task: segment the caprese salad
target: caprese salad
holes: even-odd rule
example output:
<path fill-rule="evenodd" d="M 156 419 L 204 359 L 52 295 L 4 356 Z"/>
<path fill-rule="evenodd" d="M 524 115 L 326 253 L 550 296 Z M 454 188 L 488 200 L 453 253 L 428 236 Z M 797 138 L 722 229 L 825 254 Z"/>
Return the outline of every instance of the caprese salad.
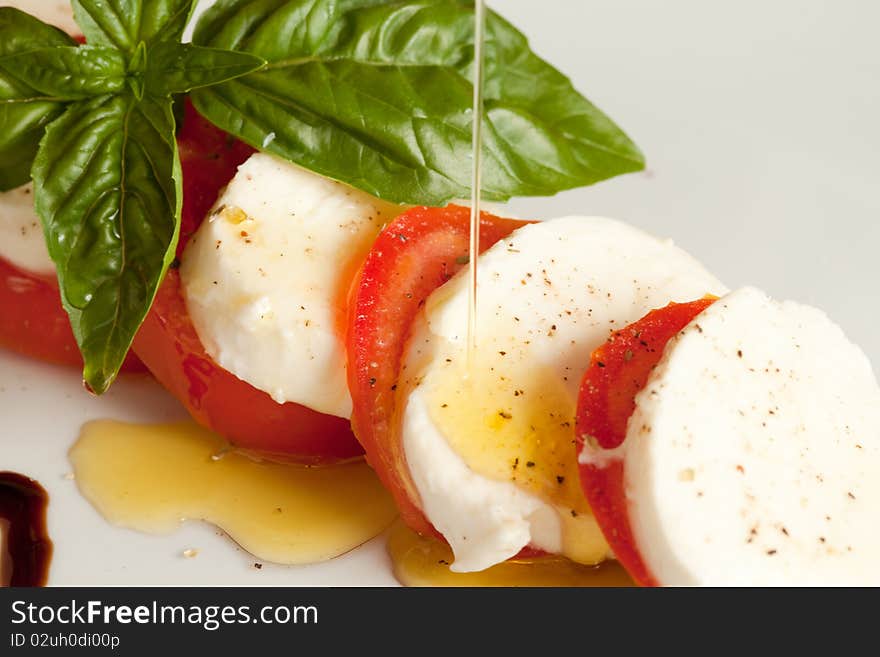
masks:
<path fill-rule="evenodd" d="M 880 497 L 880 390 L 866 357 L 822 312 L 795 303 L 774 301 L 753 287 L 730 291 L 686 251 L 620 221 L 584 215 L 532 222 L 481 214 L 476 349 L 468 342 L 470 210 L 449 201 L 467 195 L 473 10 L 468 3 L 426 0 L 348 2 L 221 0 L 200 18 L 192 46 L 178 43 L 193 2 L 181 0 L 141 0 L 153 23 L 107 25 L 96 20 L 99 2 L 74 1 L 86 46 L 18 11 L 0 8 L 0 45 L 1 90 L 32 113 L 0 120 L 16 136 L 0 146 L 34 168 L 3 173 L 0 212 L 1 295 L 0 342 L 41 359 L 68 361 L 82 353 L 86 383 L 98 393 L 109 385 L 129 348 L 200 423 L 239 446 L 273 458 L 317 465 L 364 455 L 395 499 L 403 519 L 414 531 L 446 541 L 454 553 L 453 571 L 477 571 L 521 555 L 554 554 L 588 565 L 615 558 L 643 585 L 873 584 L 880 581 L 879 538 L 869 517 Z M 494 13 L 488 23 L 485 197 L 551 193 L 641 168 L 641 154 L 621 131 L 530 50 L 520 34 Z M 20 64 L 22 53 L 38 53 L 53 75 L 38 75 Z M 132 137 L 124 144 L 112 130 L 117 112 Z"/>

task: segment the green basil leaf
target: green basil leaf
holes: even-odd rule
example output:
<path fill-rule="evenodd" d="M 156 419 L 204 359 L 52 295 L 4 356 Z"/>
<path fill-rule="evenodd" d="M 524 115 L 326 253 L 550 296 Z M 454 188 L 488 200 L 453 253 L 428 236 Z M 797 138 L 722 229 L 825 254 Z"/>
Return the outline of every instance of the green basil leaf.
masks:
<path fill-rule="evenodd" d="M 30 169 L 46 125 L 59 116 L 66 105 L 58 99 L 49 97 L 23 82 L 0 67 L 0 191 L 6 191 L 25 183 L 30 179 Z M 5 7 L 0 9 L 0 59 L 54 46 L 71 46 L 77 43 L 62 31 L 16 9 Z"/>
<path fill-rule="evenodd" d="M 50 254 L 57 267 L 61 296 L 85 362 L 84 379 L 95 392 L 102 393 L 114 379 L 137 330 L 150 307 L 159 284 L 172 259 L 178 235 L 181 204 L 181 173 L 174 133 L 174 124 L 171 98 L 157 99 L 147 95 L 141 101 L 128 94 L 94 98 L 74 105 L 48 127 L 33 167 L 34 182 L 40 191 L 36 199 L 37 210 L 42 220 Z"/>
<path fill-rule="evenodd" d="M 70 100 L 75 100 L 118 92 L 125 87 L 126 63 L 121 53 L 111 48 L 91 46 L 61 47 L 56 46 L 0 57 L 0 68 L 8 75 L 27 85 L 32 89 L 48 96 Z"/>
<path fill-rule="evenodd" d="M 196 88 L 218 84 L 255 71 L 263 67 L 266 62 L 262 58 L 249 54 L 234 51 L 167 42 L 151 48 L 148 64 L 146 85 L 150 92 L 158 95 L 184 93 Z"/>
<path fill-rule="evenodd" d="M 11 7 L 0 7 L 0 54 L 4 55 L 53 46 L 65 46 L 76 45 L 76 41 L 62 30 L 58 28 L 45 23 L 27 13 Z"/>
<path fill-rule="evenodd" d="M 451 0 L 220 0 L 200 20 L 193 40 L 204 45 L 242 50 L 267 59 L 266 68 L 224 84 L 193 92 L 193 99 L 201 114 L 252 145 L 390 200 L 409 203 L 437 204 L 470 195 L 472 86 L 474 23 L 473 2 Z M 497 201 L 517 195 L 547 195 L 644 168 L 643 155 L 622 130 L 573 88 L 569 79 L 531 52 L 526 38 L 496 14 L 490 13 L 486 27 L 483 195 Z"/>
<path fill-rule="evenodd" d="M 129 55 L 133 54 L 139 43 L 144 41 L 148 46 L 153 42 L 171 41 L 178 43 L 195 7 L 195 0 L 73 0 L 74 16 L 88 42 L 95 45 L 111 46 Z"/>

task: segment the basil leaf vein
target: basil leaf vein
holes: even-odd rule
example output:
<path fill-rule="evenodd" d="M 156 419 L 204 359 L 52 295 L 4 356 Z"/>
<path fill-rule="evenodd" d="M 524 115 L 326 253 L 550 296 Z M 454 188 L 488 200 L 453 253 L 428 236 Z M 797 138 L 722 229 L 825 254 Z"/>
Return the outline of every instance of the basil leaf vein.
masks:
<path fill-rule="evenodd" d="M 140 100 L 131 95 L 112 95 L 75 104 L 48 127 L 32 171 L 37 190 L 36 207 L 42 220 L 50 254 L 57 266 L 61 296 L 85 362 L 84 379 L 94 392 L 103 393 L 114 379 L 137 330 L 150 307 L 158 287 L 172 259 L 178 235 L 181 198 L 181 174 L 175 139 L 171 99 L 146 96 Z"/>
<path fill-rule="evenodd" d="M 66 105 L 60 99 L 48 96 L 32 87 L 0 67 L 0 192 L 10 190 L 27 182 L 30 178 L 30 169 L 46 125 L 59 116 Z M 13 57 L 19 54 L 43 48 L 56 46 L 63 47 L 74 45 L 75 41 L 62 31 L 14 8 L 4 7 L 0 9 L 0 58 Z"/>
<path fill-rule="evenodd" d="M 243 50 L 267 59 L 266 68 L 228 83 L 194 92 L 193 101 L 208 119 L 252 145 L 392 201 L 437 205 L 470 194 L 471 121 L 473 54 L 473 3 L 450 0 L 415 0 L 392 2 L 373 0 L 221 0 L 200 19 L 193 40 L 204 45 Z M 620 128 L 574 89 L 567 78 L 532 52 L 525 37 L 495 13 L 489 13 L 486 40 L 483 195 L 499 201 L 517 195 L 548 195 L 643 168 L 644 156 Z"/>
<path fill-rule="evenodd" d="M 74 16 L 87 40 L 91 44 L 113 47 L 129 55 L 133 54 L 140 42 L 149 43 L 167 41 L 179 42 L 195 6 L 195 0 L 73 0 Z"/>
<path fill-rule="evenodd" d="M 27 85 L 32 89 L 47 96 L 68 100 L 75 100 L 118 92 L 125 86 L 126 61 L 116 49 L 92 46 L 76 46 L 42 48 L 0 57 L 0 68 L 7 75 Z"/>
<path fill-rule="evenodd" d="M 254 55 L 227 50 L 167 42 L 154 47 L 151 51 L 147 69 L 147 87 L 152 93 L 160 95 L 184 93 L 196 88 L 218 84 L 258 70 L 265 65 L 265 60 Z"/>

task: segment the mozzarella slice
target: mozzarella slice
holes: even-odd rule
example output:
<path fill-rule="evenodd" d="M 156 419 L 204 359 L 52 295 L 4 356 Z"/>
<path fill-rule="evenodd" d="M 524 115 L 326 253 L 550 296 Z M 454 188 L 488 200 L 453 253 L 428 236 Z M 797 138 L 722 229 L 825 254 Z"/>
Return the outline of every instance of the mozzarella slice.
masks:
<path fill-rule="evenodd" d="M 270 394 L 277 403 L 296 402 L 325 413 L 349 418 L 352 405 L 346 381 L 343 333 L 348 284 L 382 226 L 399 212 L 400 208 L 266 154 L 255 154 L 241 167 L 186 248 L 180 269 L 185 300 L 194 326 L 208 354 L 224 368 L 255 387 Z"/>
<path fill-rule="evenodd" d="M 790 302 L 775 302 L 756 289 L 744 288 L 724 297 L 701 314 L 668 347 L 637 401 L 623 449 L 630 518 L 636 542 L 649 569 L 660 583 L 680 585 L 880 585 L 880 534 L 876 527 L 880 490 L 880 391 L 866 356 L 820 310 Z"/>
<path fill-rule="evenodd" d="M 0 192 L 0 256 L 20 269 L 37 274 L 54 275 L 55 267 L 48 253 L 40 220 L 34 207 L 33 183 L 27 184 L 6 192 Z"/>
<path fill-rule="evenodd" d="M 595 217 L 568 217 L 523 227 L 482 255 L 478 264 L 478 354 L 469 374 L 463 353 L 467 323 L 467 279 L 461 274 L 433 293 L 411 331 L 400 384 L 407 399 L 400 423 L 407 462 L 425 514 L 454 548 L 456 571 L 480 570 L 511 557 L 528 544 L 590 564 L 604 559 L 609 552 L 579 488 L 572 429 L 578 388 L 592 352 L 616 329 L 669 302 L 691 300 L 709 293 L 722 294 L 726 289 L 693 258 L 681 250 L 621 222 Z"/>

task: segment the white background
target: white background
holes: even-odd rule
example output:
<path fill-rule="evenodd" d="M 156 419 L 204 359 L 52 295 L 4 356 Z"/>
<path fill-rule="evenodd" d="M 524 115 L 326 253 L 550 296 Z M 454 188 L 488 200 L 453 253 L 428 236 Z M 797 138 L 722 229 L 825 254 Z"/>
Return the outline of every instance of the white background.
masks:
<path fill-rule="evenodd" d="M 647 154 L 648 171 L 546 199 L 516 200 L 512 210 L 523 216 L 546 218 L 566 214 L 602 214 L 623 219 L 675 241 L 696 255 L 730 287 L 753 283 L 774 295 L 808 302 L 825 309 L 880 366 L 880 334 L 878 327 L 880 215 L 880 49 L 877 39 L 880 4 L 869 0 L 741 0 L 737 2 L 686 0 L 498 0 L 489 3 L 530 36 L 534 50 L 572 77 L 577 87 L 622 125 Z M 107 526 L 63 476 L 71 470 L 65 455 L 84 419 L 102 417 L 156 422 L 183 416 L 177 404 L 148 380 L 124 380 L 99 401 L 81 391 L 77 374 L 0 353 L 0 469 L 17 470 L 38 478 L 51 493 L 50 530 L 57 547 L 50 581 L 55 584 L 393 584 L 381 539 L 332 563 L 305 568 L 251 567 L 254 561 L 208 527 L 192 523 L 169 537 L 150 537 Z M 179 556 L 189 546 L 201 549 L 194 560 Z M 50 4 L 55 0 L 32 0 L 29 4 Z"/>

